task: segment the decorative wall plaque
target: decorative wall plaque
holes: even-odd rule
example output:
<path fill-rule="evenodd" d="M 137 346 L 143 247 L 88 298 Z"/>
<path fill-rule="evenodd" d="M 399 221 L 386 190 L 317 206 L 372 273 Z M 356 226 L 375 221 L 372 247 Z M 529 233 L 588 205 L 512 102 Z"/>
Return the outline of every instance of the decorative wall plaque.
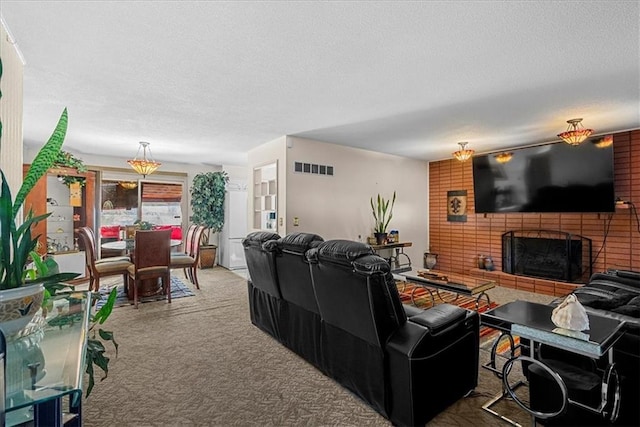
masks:
<path fill-rule="evenodd" d="M 467 190 L 453 190 L 447 192 L 447 221 L 454 222 L 466 222 L 467 220 L 466 211 L 467 213 Z"/>
<path fill-rule="evenodd" d="M 82 206 L 82 191 L 81 186 L 79 182 L 74 182 L 70 184 L 69 183 L 70 195 L 70 205 L 75 207 L 79 207 Z"/>

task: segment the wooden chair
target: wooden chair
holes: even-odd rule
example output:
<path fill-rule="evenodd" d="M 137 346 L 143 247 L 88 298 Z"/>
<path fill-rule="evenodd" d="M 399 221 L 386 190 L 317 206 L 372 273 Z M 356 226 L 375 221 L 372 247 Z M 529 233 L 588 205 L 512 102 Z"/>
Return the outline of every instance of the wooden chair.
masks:
<path fill-rule="evenodd" d="M 162 291 L 167 297 L 168 303 L 171 303 L 170 274 L 170 238 L 171 230 L 138 230 L 135 234 L 135 245 L 134 264 L 128 268 L 129 280 L 129 285 L 133 290 L 134 305 L 138 309 L 138 289 L 142 281 L 162 279 Z"/>
<path fill-rule="evenodd" d="M 130 261 L 128 257 L 118 257 L 97 259 L 96 252 L 96 242 L 95 235 L 90 227 L 80 227 L 77 232 L 84 246 L 86 261 L 86 265 L 89 272 L 89 290 L 98 291 L 100 286 L 100 278 L 115 275 L 123 275 L 123 283 L 126 291 L 127 284 L 128 268 L 133 265 Z"/>
<path fill-rule="evenodd" d="M 178 268 L 182 268 L 187 278 L 200 290 L 197 275 L 197 267 L 199 260 L 200 239 L 206 227 L 202 226 L 191 226 L 188 231 L 185 243 L 185 253 L 172 253 L 170 267 L 173 269 Z"/>
<path fill-rule="evenodd" d="M 192 251 L 193 240 L 193 236 L 195 232 L 199 225 L 193 224 L 189 226 L 185 239 L 184 244 L 184 252 L 179 254 L 181 255 L 183 254 L 190 255 Z M 176 253 L 172 253 L 172 257 L 174 254 Z"/>

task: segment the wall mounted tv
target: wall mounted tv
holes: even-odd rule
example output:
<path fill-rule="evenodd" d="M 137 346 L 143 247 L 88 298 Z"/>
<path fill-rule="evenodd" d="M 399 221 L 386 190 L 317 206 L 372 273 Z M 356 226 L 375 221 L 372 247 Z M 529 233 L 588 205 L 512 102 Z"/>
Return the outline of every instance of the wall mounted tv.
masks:
<path fill-rule="evenodd" d="M 498 153 L 474 156 L 472 161 L 473 166 L 475 213 L 544 212 L 560 213 L 565 212 L 581 213 L 586 212 L 615 212 L 615 202 L 613 156 L 613 144 L 600 149 L 596 144 L 602 137 L 587 140 L 577 146 L 571 146 L 562 142 L 509 150 L 513 154 L 510 160 L 500 164 L 495 157 Z"/>

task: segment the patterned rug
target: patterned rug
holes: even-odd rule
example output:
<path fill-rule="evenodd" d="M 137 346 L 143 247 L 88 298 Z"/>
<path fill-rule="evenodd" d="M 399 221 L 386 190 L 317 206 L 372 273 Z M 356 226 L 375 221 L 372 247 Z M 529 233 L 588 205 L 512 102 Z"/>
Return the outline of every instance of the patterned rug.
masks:
<path fill-rule="evenodd" d="M 182 280 L 177 277 L 172 275 L 171 278 L 171 298 L 176 299 L 195 295 Z M 127 295 L 125 294 L 123 285 L 117 285 L 118 292 L 115 307 L 119 307 L 123 306 L 132 305 L 133 301 L 128 299 Z M 96 304 L 96 311 L 105 303 L 112 288 L 111 286 L 101 286 L 100 291 L 101 298 Z M 139 298 L 140 303 L 167 299 L 164 295 L 154 295 L 152 296 Z"/>

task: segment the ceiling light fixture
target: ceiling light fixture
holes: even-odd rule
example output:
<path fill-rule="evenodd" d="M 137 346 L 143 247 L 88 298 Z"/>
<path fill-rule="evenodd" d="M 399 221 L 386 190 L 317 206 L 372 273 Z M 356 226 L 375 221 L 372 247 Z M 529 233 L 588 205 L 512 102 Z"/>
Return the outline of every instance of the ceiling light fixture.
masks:
<path fill-rule="evenodd" d="M 133 160 L 127 160 L 127 162 L 136 172 L 144 177 L 153 173 L 161 164 L 161 163 L 154 161 L 149 147 L 150 143 L 146 142 L 141 142 L 139 147 L 136 156 Z M 141 160 L 139 157 L 142 148 L 143 154 Z M 149 153 L 149 158 L 147 158 L 147 150 Z"/>
<path fill-rule="evenodd" d="M 469 159 L 475 152 L 474 150 L 465 148 L 468 143 L 469 142 L 459 142 L 460 148 L 461 146 L 460 150 L 454 152 L 453 155 L 457 160 L 463 162 Z"/>
<path fill-rule="evenodd" d="M 566 121 L 569 125 L 566 131 L 559 134 L 558 135 L 563 141 L 570 145 L 576 146 L 580 144 L 590 136 L 594 132 L 593 129 L 586 129 L 581 125 L 582 118 L 577 118 Z"/>
<path fill-rule="evenodd" d="M 138 186 L 137 182 L 133 181 L 121 181 L 118 183 L 123 189 L 130 190 L 134 189 Z"/>
<path fill-rule="evenodd" d="M 602 138 L 593 144 L 598 148 L 605 148 L 611 146 L 613 143 L 613 135 L 606 135 Z"/>
<path fill-rule="evenodd" d="M 500 153 L 494 156 L 497 162 L 503 164 L 508 162 L 512 159 L 513 155 L 513 153 L 509 152 L 502 152 L 504 153 Z"/>

